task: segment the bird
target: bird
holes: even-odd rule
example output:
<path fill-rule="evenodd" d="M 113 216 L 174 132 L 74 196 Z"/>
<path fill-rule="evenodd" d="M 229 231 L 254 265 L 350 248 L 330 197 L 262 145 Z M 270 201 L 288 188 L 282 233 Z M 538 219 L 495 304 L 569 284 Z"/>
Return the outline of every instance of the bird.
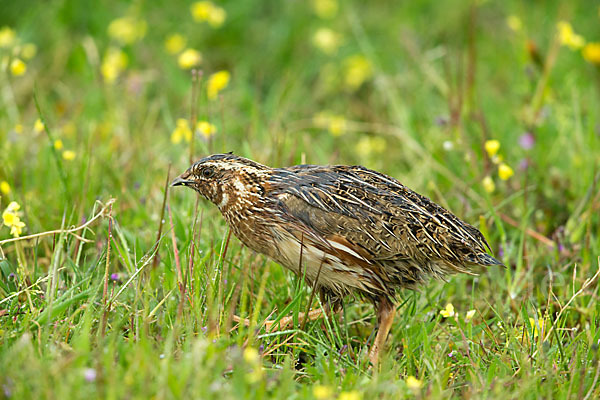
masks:
<path fill-rule="evenodd" d="M 353 294 L 373 303 L 377 319 L 377 333 L 369 351 L 369 361 L 375 366 L 393 323 L 398 289 L 416 289 L 431 278 L 441 278 L 456 273 L 475 274 L 480 266 L 504 265 L 488 253 L 492 250 L 481 232 L 439 205 L 410 189 L 391 176 L 357 165 L 299 165 L 281 168 L 273 168 L 231 153 L 211 155 L 201 159 L 172 181 L 171 186 L 183 186 L 193 189 L 201 196 L 216 205 L 235 236 L 247 247 L 266 256 L 305 279 L 314 288 L 329 311 L 339 311 L 346 296 Z M 319 313 L 312 313 L 304 317 L 312 319 Z"/>

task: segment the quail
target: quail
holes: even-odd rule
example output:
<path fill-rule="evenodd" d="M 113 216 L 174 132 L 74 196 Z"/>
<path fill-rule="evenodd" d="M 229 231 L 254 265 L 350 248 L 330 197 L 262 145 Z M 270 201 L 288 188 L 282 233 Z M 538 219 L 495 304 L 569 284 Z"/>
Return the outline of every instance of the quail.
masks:
<path fill-rule="evenodd" d="M 330 310 L 339 309 L 345 296 L 353 292 L 374 303 L 378 325 L 377 333 L 369 353 L 370 361 L 375 365 L 394 320 L 396 291 L 402 288 L 414 289 L 431 277 L 441 278 L 457 272 L 474 273 L 477 266 L 503 265 L 500 261 L 486 253 L 490 248 L 480 231 L 425 197 L 411 190 L 392 177 L 360 166 L 335 165 L 331 166 L 301 165 L 282 168 L 272 168 L 231 153 L 208 156 L 196 162 L 172 182 L 172 186 L 187 186 L 217 206 L 234 234 L 247 247 L 272 259 L 307 280 L 317 291 Z"/>

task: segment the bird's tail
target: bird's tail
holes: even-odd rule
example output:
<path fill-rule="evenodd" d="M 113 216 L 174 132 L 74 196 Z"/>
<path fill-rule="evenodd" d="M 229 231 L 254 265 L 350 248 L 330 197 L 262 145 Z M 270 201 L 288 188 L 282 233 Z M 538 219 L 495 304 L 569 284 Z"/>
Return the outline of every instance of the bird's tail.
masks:
<path fill-rule="evenodd" d="M 480 253 L 476 255 L 477 259 L 476 263 L 480 265 L 491 266 L 496 265 L 505 267 L 505 266 L 502 262 L 486 253 Z"/>

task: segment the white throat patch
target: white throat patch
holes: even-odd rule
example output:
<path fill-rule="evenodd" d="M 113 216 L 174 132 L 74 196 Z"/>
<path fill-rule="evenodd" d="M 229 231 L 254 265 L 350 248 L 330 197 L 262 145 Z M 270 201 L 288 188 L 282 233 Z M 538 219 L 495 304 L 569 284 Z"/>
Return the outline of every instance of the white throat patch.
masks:
<path fill-rule="evenodd" d="M 227 193 L 228 192 L 223 191 L 222 194 L 222 198 L 219 204 L 218 205 L 219 209 L 221 209 L 227 205 L 229 201 L 229 197 Z"/>

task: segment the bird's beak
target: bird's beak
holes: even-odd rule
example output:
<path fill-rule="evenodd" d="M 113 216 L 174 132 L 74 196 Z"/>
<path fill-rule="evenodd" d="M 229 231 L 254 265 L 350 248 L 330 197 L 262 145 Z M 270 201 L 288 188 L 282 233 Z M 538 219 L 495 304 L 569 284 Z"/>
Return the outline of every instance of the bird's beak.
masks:
<path fill-rule="evenodd" d="M 172 188 L 174 186 L 188 186 L 192 184 L 193 182 L 192 180 L 188 180 L 183 178 L 181 176 L 174 179 L 171 184 Z"/>

